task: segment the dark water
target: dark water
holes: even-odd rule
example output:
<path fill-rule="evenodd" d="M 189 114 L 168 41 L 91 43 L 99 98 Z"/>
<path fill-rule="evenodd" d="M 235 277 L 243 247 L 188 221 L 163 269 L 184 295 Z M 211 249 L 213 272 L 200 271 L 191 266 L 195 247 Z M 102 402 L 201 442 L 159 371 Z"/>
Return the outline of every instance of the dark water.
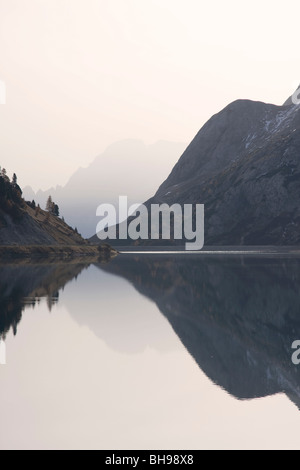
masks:
<path fill-rule="evenodd" d="M 108 264 L 18 264 L 0 266 L 0 360 L 7 365 L 0 365 L 1 416 L 0 449 L 6 448 L 191 449 L 271 448 L 299 449 L 300 367 L 292 363 L 292 343 L 300 338 L 300 260 L 281 257 L 241 257 L 165 255 L 159 256 L 125 254 L 118 257 Z"/>

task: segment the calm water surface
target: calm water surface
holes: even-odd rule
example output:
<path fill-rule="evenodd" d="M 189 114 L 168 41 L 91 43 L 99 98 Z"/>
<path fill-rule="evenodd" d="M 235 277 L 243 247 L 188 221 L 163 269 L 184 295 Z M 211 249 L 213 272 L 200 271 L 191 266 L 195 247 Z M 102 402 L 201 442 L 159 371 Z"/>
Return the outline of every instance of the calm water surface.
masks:
<path fill-rule="evenodd" d="M 6 365 L 0 365 L 0 449 L 51 449 L 239 449 L 300 449 L 300 367 L 292 363 L 292 342 L 300 338 L 300 260 L 271 257 L 204 257 L 177 255 L 121 255 L 108 264 L 79 265 L 73 264 L 17 264 L 0 266 L 0 361 L 6 358 Z"/>

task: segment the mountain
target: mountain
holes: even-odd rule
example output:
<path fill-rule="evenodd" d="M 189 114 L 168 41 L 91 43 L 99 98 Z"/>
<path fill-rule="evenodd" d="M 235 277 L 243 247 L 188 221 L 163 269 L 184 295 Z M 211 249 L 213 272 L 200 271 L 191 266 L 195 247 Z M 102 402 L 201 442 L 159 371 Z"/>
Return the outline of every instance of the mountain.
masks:
<path fill-rule="evenodd" d="M 206 124 L 188 148 L 168 178 L 159 189 L 154 198 L 158 202 L 200 203 L 205 204 L 205 244 L 236 245 L 294 245 L 300 243 L 300 194 L 299 190 L 300 172 L 300 107 L 293 105 L 280 107 L 251 101 L 238 101 L 231 104 Z"/>
<path fill-rule="evenodd" d="M 47 212 L 41 210 L 38 214 L 31 208 L 24 205 L 20 210 L 18 218 L 13 217 L 4 211 L 0 210 L 0 246 L 21 245 L 85 245 L 88 244 L 84 239 L 62 220 L 52 215 L 48 216 Z"/>
<path fill-rule="evenodd" d="M 46 191 L 40 191 L 36 193 L 29 187 L 24 188 L 24 195 L 27 200 L 34 200 L 44 208 L 49 194 L 59 206 L 61 212 L 71 225 L 78 228 L 79 232 L 85 237 L 89 237 L 95 233 L 98 220 L 96 216 L 96 209 L 102 203 L 117 203 L 120 195 L 127 195 L 130 204 L 143 202 L 150 197 L 178 159 L 186 147 L 186 144 L 160 141 L 152 145 L 146 145 L 142 142 L 137 140 L 125 140 L 111 145 L 86 168 L 80 168 L 70 179 L 66 186 L 62 187 L 52 188 Z"/>
<path fill-rule="evenodd" d="M 286 106 L 290 105 L 295 104 L 294 99 L 296 98 L 297 102 L 299 100 L 300 90 L 300 84 L 294 94 L 289 97 L 284 104 L 284 106 Z"/>
<path fill-rule="evenodd" d="M 117 257 L 110 264 L 98 268 L 125 278 L 142 294 L 155 303 L 172 327 L 201 370 L 216 384 L 238 399 L 252 399 L 280 393 L 284 393 L 300 408 L 299 368 L 292 363 L 292 344 L 298 337 L 300 326 L 299 310 L 300 306 L 299 288 L 300 278 L 300 259 L 298 258 L 229 257 L 197 255 L 183 256 L 178 255 L 148 256 L 145 254 L 132 256 L 125 255 Z"/>
<path fill-rule="evenodd" d="M 18 185 L 16 179 L 12 181 L 7 177 L 5 169 L 1 171 L 0 178 L 0 247 L 6 246 L 48 245 L 88 245 L 88 242 L 81 237 L 76 231 L 66 224 L 63 220 L 49 212 L 44 211 L 25 202 L 23 198 L 21 189 Z"/>
<path fill-rule="evenodd" d="M 196 203 L 205 205 L 205 245 L 296 245 L 300 243 L 300 105 L 290 104 L 279 106 L 246 100 L 239 100 L 232 103 L 209 120 L 202 128 L 185 151 L 167 179 L 163 183 L 153 197 L 145 203 L 148 208 L 153 204 Z M 149 242 L 139 241 L 134 244 L 148 244 Z M 182 241 L 174 241 L 177 243 L 182 245 Z M 97 242 L 97 236 L 92 241 Z"/>

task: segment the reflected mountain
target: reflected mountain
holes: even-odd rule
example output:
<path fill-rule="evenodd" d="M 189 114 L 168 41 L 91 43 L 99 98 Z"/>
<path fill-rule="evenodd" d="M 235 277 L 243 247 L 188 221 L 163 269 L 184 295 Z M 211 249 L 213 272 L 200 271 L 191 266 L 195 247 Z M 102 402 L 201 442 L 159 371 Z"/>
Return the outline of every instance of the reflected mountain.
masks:
<path fill-rule="evenodd" d="M 139 295 L 131 284 L 123 278 L 109 274 L 90 265 L 90 269 L 81 274 L 79 283 L 71 283 L 61 297 L 61 303 L 67 310 L 74 321 L 82 328 L 88 328 L 96 337 L 107 345 L 109 349 L 122 355 L 138 355 L 150 348 L 163 354 L 182 349 L 180 342 L 175 334 L 171 331 L 169 323 L 160 313 L 153 303 L 143 296 Z"/>
<path fill-rule="evenodd" d="M 300 408 L 300 369 L 291 362 L 293 340 L 300 339 L 300 259 L 230 257 L 178 256 L 136 256 L 124 255 L 116 258 L 108 265 L 98 267 L 113 274 L 121 276 L 129 280 L 139 292 L 155 302 L 161 312 L 167 319 L 186 348 L 206 375 L 216 384 L 238 399 L 251 399 L 280 393 L 284 393 Z"/>
<path fill-rule="evenodd" d="M 82 270 L 89 266 L 89 264 L 73 264 L 72 262 L 66 263 L 62 262 L 58 264 L 54 263 L 47 264 L 47 263 L 32 264 L 28 263 L 22 264 L 17 263 L 2 265 L 0 267 L 0 338 L 4 339 L 11 328 L 15 336 L 17 332 L 17 326 L 22 318 L 22 313 L 28 304 L 34 306 L 42 298 L 46 298 L 49 311 L 56 302 L 58 302 L 59 296 L 59 290 L 63 288 L 67 283 L 80 274 Z"/>

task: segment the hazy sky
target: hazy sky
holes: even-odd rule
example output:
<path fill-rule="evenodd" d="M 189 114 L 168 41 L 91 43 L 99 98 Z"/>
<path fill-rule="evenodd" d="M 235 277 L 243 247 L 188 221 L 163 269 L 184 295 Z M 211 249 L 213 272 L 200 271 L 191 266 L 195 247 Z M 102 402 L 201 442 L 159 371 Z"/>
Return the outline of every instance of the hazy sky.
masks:
<path fill-rule="evenodd" d="M 246 98 L 281 104 L 300 82 L 298 17 L 300 12 L 300 2 L 288 0 L 284 2 L 263 0 L 246 1 L 156 0 L 0 0 L 0 78 L 7 83 L 7 105 L 0 105 L 0 164 L 8 169 L 9 173 L 17 172 L 22 186 L 30 184 L 36 189 L 64 183 L 79 166 L 86 166 L 110 144 L 121 139 L 138 138 L 147 143 L 164 140 L 189 142 L 209 117 L 235 99 Z"/>

